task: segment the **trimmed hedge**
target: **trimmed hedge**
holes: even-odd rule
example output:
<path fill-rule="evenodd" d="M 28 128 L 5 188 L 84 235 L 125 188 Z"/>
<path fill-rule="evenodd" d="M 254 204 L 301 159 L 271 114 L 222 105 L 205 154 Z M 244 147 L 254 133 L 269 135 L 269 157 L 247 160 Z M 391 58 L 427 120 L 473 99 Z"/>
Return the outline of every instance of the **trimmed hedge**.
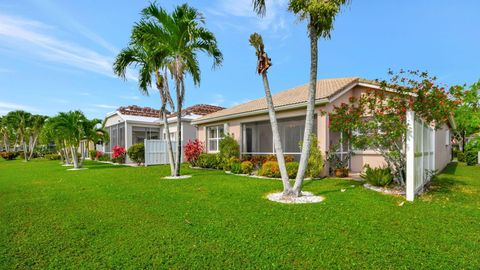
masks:
<path fill-rule="evenodd" d="M 61 158 L 62 157 L 58 154 L 45 154 L 44 157 L 44 159 L 49 160 L 60 160 Z"/>
<path fill-rule="evenodd" d="M 251 174 L 253 171 L 254 167 L 252 162 L 248 161 L 243 161 L 241 164 L 241 172 L 244 174 Z"/>
<path fill-rule="evenodd" d="M 287 164 L 286 162 L 286 167 L 288 175 L 288 176 L 290 179 L 294 179 L 296 176 L 298 171 L 299 163 L 300 162 L 288 162 Z"/>
<path fill-rule="evenodd" d="M 204 153 L 198 157 L 197 163 L 199 167 L 204 168 L 218 169 L 223 167 L 223 165 L 220 161 L 220 158 L 218 154 L 214 154 Z"/>
<path fill-rule="evenodd" d="M 8 160 L 13 160 L 17 158 L 18 157 L 20 153 L 19 152 L 15 152 L 11 151 L 8 152 L 4 151 L 6 152 L 0 152 L 0 155 L 3 159 Z"/>

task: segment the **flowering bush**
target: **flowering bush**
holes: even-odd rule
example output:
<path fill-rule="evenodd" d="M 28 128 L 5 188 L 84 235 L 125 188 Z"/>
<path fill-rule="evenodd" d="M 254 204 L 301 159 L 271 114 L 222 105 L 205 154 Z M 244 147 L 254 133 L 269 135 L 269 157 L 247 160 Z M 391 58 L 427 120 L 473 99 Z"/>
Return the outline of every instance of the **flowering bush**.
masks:
<path fill-rule="evenodd" d="M 125 163 L 126 153 L 125 147 L 124 149 L 123 147 L 116 145 L 118 146 L 114 146 L 112 150 L 113 151 L 112 156 L 112 161 L 118 163 Z"/>
<path fill-rule="evenodd" d="M 425 72 L 403 70 L 396 74 L 389 70 L 390 80 L 379 82 L 380 89 L 370 89 L 359 97 L 351 97 L 348 102 L 335 107 L 333 111 L 329 116 L 330 120 L 330 129 L 335 132 L 341 132 L 344 136 L 355 149 L 369 149 L 377 151 L 382 155 L 401 186 L 405 186 L 406 162 L 406 150 L 404 146 L 406 141 L 406 134 L 408 127 L 406 121 L 406 111 L 412 111 L 427 123 L 439 128 L 444 125 L 458 104 L 453 96 L 440 85 L 435 84 L 436 77 L 431 77 Z"/>
<path fill-rule="evenodd" d="M 96 151 L 96 155 L 95 156 L 97 160 L 105 154 L 101 151 Z"/>
<path fill-rule="evenodd" d="M 192 166 L 198 166 L 198 159 L 204 150 L 204 144 L 200 141 L 197 139 L 193 140 L 189 140 L 187 144 L 184 147 L 184 155 L 187 162 Z"/>

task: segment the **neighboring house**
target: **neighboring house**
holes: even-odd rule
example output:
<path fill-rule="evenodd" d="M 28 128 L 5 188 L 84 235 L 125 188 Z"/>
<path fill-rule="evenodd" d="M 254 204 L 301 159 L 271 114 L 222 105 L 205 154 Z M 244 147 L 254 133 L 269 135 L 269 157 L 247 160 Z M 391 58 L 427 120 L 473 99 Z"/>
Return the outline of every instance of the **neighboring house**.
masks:
<path fill-rule="evenodd" d="M 240 143 L 242 155 L 259 155 L 274 154 L 272 135 L 267 106 L 265 97 L 197 118 L 192 123 L 198 127 L 198 138 L 206 144 L 207 152 L 213 153 L 218 152 L 218 143 L 224 133 L 229 133 Z M 340 139 L 340 133 L 329 131 L 329 120 L 328 113 L 332 112 L 334 107 L 344 103 L 348 103 L 349 97 L 353 96 L 358 97 L 369 89 L 381 89 L 377 83 L 356 77 L 348 78 L 322 79 L 317 82 L 315 122 L 314 131 L 318 138 L 319 146 L 324 153 L 330 150 L 331 146 L 337 144 Z M 274 94 L 273 99 L 276 110 L 281 140 L 285 154 L 293 155 L 298 159 L 301 153 L 299 145 L 303 138 L 308 90 L 308 84 L 297 87 Z M 435 132 L 435 169 L 442 170 L 451 160 L 451 142 L 449 126 L 446 125 Z M 365 163 L 375 167 L 384 165 L 384 159 L 378 152 L 371 150 L 356 151 L 349 164 L 351 172 L 356 173 L 361 172 Z M 347 154 L 349 150 L 348 143 L 340 147 L 339 155 Z M 321 110 L 327 114 L 320 114 Z"/>
<path fill-rule="evenodd" d="M 172 113 L 168 114 L 169 130 L 171 134 L 167 134 L 163 125 L 163 121 L 160 117 L 161 111 L 151 108 L 132 105 L 133 106 L 121 107 L 113 112 L 107 114 L 105 120 L 105 126 L 109 133 L 110 137 L 110 141 L 104 144 L 102 150 L 107 154 L 111 155 L 113 147 L 117 145 L 127 149 L 132 145 L 138 143 L 143 143 L 145 139 L 158 139 L 165 140 L 168 135 L 175 142 L 177 129 L 176 122 L 176 113 Z M 189 139 L 195 139 L 197 136 L 196 128 L 191 124 L 191 121 L 207 114 L 216 112 L 225 108 L 217 106 L 204 104 L 198 104 L 182 110 L 182 142 L 188 142 Z"/>

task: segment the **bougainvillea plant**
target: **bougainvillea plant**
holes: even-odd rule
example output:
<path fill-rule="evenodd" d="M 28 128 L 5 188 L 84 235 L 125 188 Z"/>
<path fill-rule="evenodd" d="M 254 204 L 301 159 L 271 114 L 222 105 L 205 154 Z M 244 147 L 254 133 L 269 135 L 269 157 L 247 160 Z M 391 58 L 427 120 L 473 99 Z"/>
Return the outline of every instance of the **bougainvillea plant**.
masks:
<path fill-rule="evenodd" d="M 125 161 L 126 156 L 126 152 L 125 148 L 122 147 L 117 145 L 118 146 L 114 146 L 112 150 L 112 159 L 116 162 L 120 163 L 124 163 Z"/>
<path fill-rule="evenodd" d="M 203 153 L 204 149 L 204 144 L 200 141 L 197 139 L 193 140 L 189 140 L 187 144 L 184 147 L 184 155 L 186 160 L 191 166 L 195 167 L 199 164 L 197 162 L 200 155 Z"/>
<path fill-rule="evenodd" d="M 348 140 L 354 149 L 363 150 L 369 149 L 377 151 L 382 155 L 396 177 L 397 183 L 401 186 L 405 186 L 406 164 L 406 135 L 408 127 L 406 121 L 406 111 L 415 111 L 416 116 L 422 119 L 428 124 L 438 128 L 442 127 L 448 120 L 458 103 L 452 95 L 441 86 L 436 83 L 436 78 L 429 76 L 427 72 L 401 70 L 397 73 L 389 71 L 390 80 L 386 81 L 376 81 L 380 89 L 369 89 L 359 97 L 351 97 L 348 103 L 343 103 L 339 106 L 335 106 L 333 112 L 329 114 L 330 124 L 330 129 L 335 132 L 342 132 L 344 139 Z"/>

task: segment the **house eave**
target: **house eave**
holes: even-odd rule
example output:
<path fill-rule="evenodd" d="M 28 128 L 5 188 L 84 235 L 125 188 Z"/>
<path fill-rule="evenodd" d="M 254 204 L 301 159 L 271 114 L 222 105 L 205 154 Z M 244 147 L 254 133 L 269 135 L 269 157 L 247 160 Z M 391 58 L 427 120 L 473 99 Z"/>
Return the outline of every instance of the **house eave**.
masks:
<path fill-rule="evenodd" d="M 191 124 L 196 125 L 205 124 L 215 122 L 228 120 L 246 117 L 260 115 L 269 113 L 266 107 L 265 109 L 246 112 L 221 116 L 205 119 L 192 120 Z M 275 109 L 276 112 L 297 109 L 305 108 L 307 105 L 306 101 L 301 103 L 293 104 L 277 107 Z M 315 100 L 315 105 L 320 105 L 329 103 L 329 98 L 323 98 Z"/>

